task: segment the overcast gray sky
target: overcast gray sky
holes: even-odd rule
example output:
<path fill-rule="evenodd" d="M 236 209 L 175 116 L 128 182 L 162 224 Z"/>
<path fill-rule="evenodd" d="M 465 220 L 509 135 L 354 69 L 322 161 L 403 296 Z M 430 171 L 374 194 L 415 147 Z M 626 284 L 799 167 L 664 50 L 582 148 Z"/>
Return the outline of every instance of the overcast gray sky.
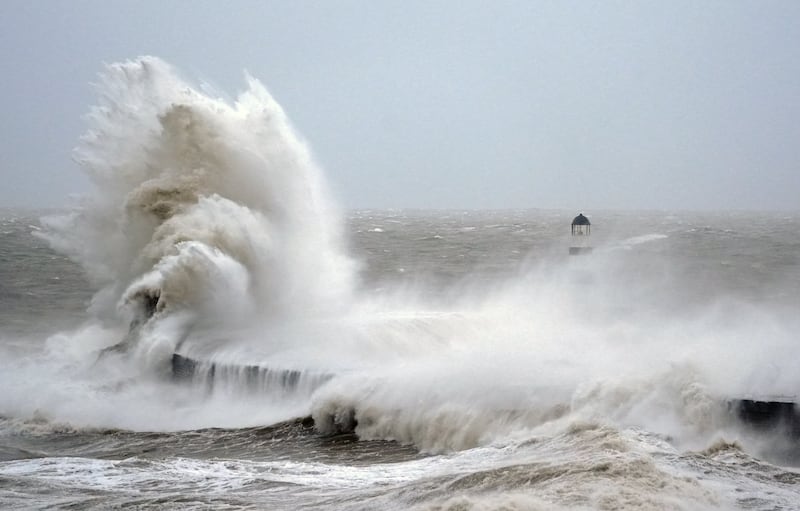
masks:
<path fill-rule="evenodd" d="M 242 88 L 245 69 L 261 80 L 288 112 L 298 130 L 308 141 L 343 207 L 643 209 L 800 209 L 800 1 L 537 2 L 533 1 L 366 1 L 206 2 L 161 0 L 117 1 L 4 1 L 0 2 L 0 177 L 0 206 L 55 206 L 67 204 L 67 195 L 85 193 L 89 185 L 69 156 L 84 128 L 81 117 L 95 100 L 89 84 L 106 63 L 148 54 L 166 59 L 190 78 L 204 79 L 233 95 Z"/>

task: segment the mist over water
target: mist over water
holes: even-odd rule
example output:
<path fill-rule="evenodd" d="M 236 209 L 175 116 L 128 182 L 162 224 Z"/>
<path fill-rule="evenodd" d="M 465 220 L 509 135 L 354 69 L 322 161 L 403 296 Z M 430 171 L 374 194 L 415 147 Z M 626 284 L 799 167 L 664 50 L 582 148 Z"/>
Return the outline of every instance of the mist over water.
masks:
<path fill-rule="evenodd" d="M 154 329 L 202 324 L 206 327 L 235 328 L 253 320 L 276 321 L 308 315 L 334 313 L 338 305 L 349 301 L 353 276 L 352 261 L 343 253 L 339 213 L 329 200 L 320 174 L 305 145 L 292 130 L 281 108 L 255 79 L 247 78 L 247 88 L 233 104 L 211 97 L 184 83 L 166 63 L 151 57 L 107 67 L 98 86 L 100 101 L 88 114 L 89 129 L 75 155 L 95 185 L 95 192 L 68 217 L 46 218 L 46 238 L 58 249 L 80 263 L 98 290 L 90 311 L 97 318 L 128 324 L 145 296 L 157 300 Z M 139 337 L 142 350 L 154 349 L 151 342 L 171 336 L 172 332 Z"/>
<path fill-rule="evenodd" d="M 351 507 L 399 501 L 417 507 L 534 509 L 553 505 L 660 509 L 726 507 L 717 490 L 737 485 L 763 499 L 759 484 L 718 478 L 702 486 L 691 481 L 706 463 L 712 472 L 738 456 L 762 455 L 786 440 L 746 433 L 727 411 L 726 400 L 746 396 L 795 396 L 800 386 L 796 365 L 800 274 L 796 214 L 597 213 L 590 256 L 568 257 L 570 213 L 539 211 L 463 212 L 355 212 L 347 224 L 329 195 L 319 167 L 277 103 L 257 80 L 247 76 L 245 90 L 231 103 L 183 80 L 169 65 L 151 56 L 106 67 L 97 85 L 99 100 L 87 117 L 89 128 L 75 153 L 95 189 L 67 214 L 46 217 L 28 244 L 43 241 L 81 266 L 94 293 L 80 323 L 43 338 L 3 330 L 0 411 L 6 431 L 50 438 L 54 432 L 115 428 L 132 432 L 167 432 L 217 428 L 246 428 L 229 434 L 246 446 L 232 454 L 239 464 L 220 487 L 236 486 L 242 473 L 258 479 L 267 470 L 252 459 L 252 442 L 273 455 L 277 446 L 263 444 L 249 427 L 277 426 L 275 436 L 298 450 L 278 457 L 293 462 L 270 468 L 272 477 L 302 485 L 315 476 L 322 487 L 388 488 Z M 354 447 L 334 465 L 303 467 L 329 448 L 308 444 L 305 430 L 279 424 L 311 415 L 317 436 L 354 431 L 363 450 L 398 463 L 384 470 L 358 469 L 362 454 Z M 213 448 L 195 446 L 196 438 L 175 433 L 176 441 L 213 459 L 189 467 L 168 465 L 178 479 L 196 471 L 218 472 Z M 175 352 L 201 362 L 193 382 L 174 382 L 169 362 Z M 9 240 L 31 230 L 20 219 L 4 217 Z M 43 467 L 19 462 L 6 470 L 34 478 Z M 772 504 L 791 501 L 797 489 L 780 487 Z M 603 493 L 603 477 L 624 489 L 621 497 Z M 67 468 L 91 483 L 97 468 Z"/>

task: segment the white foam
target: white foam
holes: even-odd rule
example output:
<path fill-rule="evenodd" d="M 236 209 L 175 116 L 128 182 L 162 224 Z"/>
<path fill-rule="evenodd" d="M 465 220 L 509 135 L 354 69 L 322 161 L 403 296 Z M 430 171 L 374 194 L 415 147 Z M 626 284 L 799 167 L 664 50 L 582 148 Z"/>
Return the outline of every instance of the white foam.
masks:
<path fill-rule="evenodd" d="M 342 250 L 339 215 L 329 198 L 323 179 L 304 144 L 291 127 L 283 111 L 257 80 L 247 76 L 247 88 L 233 104 L 206 95 L 179 78 L 171 67 L 157 58 L 145 57 L 107 67 L 100 77 L 99 102 L 88 115 L 89 127 L 75 155 L 96 188 L 70 215 L 45 219 L 45 235 L 52 245 L 78 261 L 100 289 L 94 298 L 91 312 L 100 319 L 127 322 L 132 314 L 125 311 L 143 291 L 160 297 L 159 312 L 165 314 L 188 309 L 208 323 L 234 325 L 256 317 L 273 319 L 309 314 L 321 315 L 348 304 L 354 265 Z"/>

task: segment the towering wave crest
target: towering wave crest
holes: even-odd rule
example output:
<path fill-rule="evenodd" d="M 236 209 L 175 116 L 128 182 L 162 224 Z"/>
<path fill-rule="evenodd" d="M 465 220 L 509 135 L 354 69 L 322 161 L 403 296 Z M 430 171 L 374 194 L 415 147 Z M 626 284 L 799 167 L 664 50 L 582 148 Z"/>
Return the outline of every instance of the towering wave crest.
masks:
<path fill-rule="evenodd" d="M 199 322 L 227 328 L 257 318 L 264 320 L 330 313 L 350 300 L 354 265 L 343 250 L 338 212 L 329 199 L 326 187 L 305 143 L 295 133 L 281 108 L 258 81 L 247 75 L 247 88 L 232 104 L 205 94 L 182 80 L 168 64 L 151 56 L 108 66 L 99 78 L 99 102 L 88 114 L 89 129 L 74 155 L 94 185 L 94 192 L 67 216 L 46 219 L 46 236 L 53 246 L 79 262 L 99 290 L 92 301 L 91 313 L 105 321 L 132 320 L 137 328 L 149 318 L 180 317 L 183 330 Z M 163 351 L 169 351 L 181 336 L 172 337 Z M 137 340 L 159 337 L 138 335 Z"/>

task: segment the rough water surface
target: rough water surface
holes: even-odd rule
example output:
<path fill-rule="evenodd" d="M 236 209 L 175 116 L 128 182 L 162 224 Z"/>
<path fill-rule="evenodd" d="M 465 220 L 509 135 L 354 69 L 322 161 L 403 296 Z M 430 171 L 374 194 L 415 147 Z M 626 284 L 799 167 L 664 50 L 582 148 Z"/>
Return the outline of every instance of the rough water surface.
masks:
<path fill-rule="evenodd" d="M 88 131 L 76 153 L 96 190 L 69 211 L 0 210 L 0 507 L 7 509 L 507 509 L 797 509 L 800 496 L 798 439 L 779 429 L 753 429 L 736 419 L 728 400 L 743 397 L 796 397 L 800 390 L 796 366 L 800 275 L 797 213 L 708 212 L 586 212 L 592 221 L 591 255 L 569 256 L 571 211 L 338 211 L 310 152 L 266 90 L 253 78 L 233 104 L 193 87 L 157 58 L 110 65 L 102 76 Z M 175 352 L 197 361 L 188 377 L 173 378 L 170 363 Z"/>

